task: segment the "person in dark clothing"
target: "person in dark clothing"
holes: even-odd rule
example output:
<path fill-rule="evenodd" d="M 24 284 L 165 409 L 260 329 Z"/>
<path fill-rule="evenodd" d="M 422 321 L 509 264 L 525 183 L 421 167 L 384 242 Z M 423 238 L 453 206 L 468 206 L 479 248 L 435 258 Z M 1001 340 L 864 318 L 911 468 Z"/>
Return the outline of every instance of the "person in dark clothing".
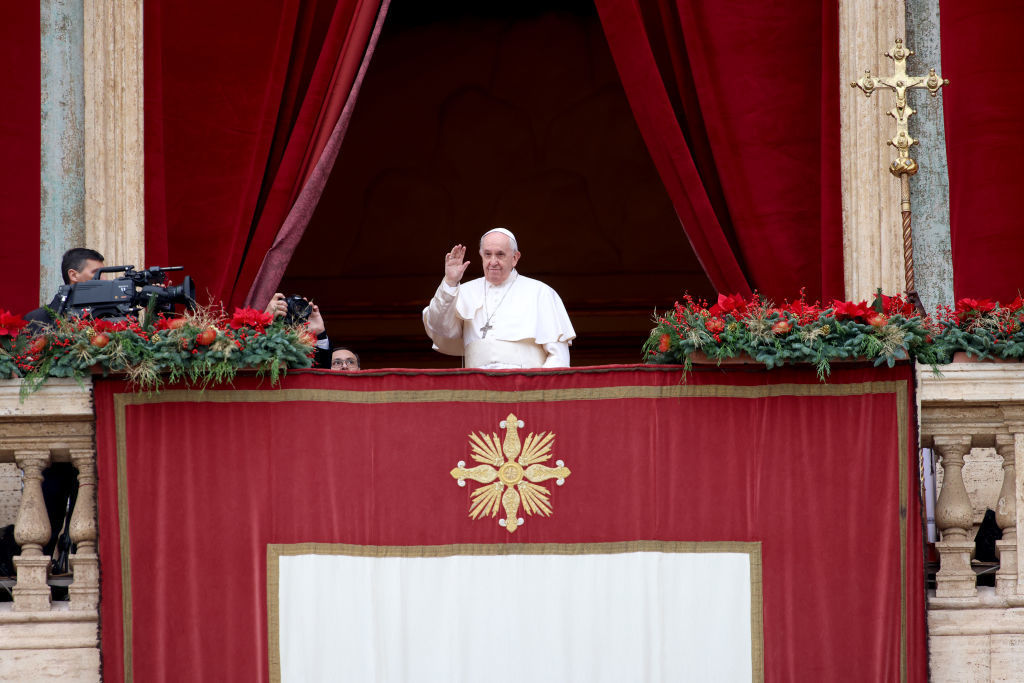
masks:
<path fill-rule="evenodd" d="M 104 257 L 97 251 L 86 248 L 74 248 L 65 252 L 62 258 L 61 269 L 64 285 L 91 280 L 99 268 L 103 267 Z M 44 306 L 28 312 L 23 318 L 30 323 L 31 331 L 38 332 L 42 327 L 53 323 L 53 318 Z M 60 303 L 58 293 L 48 305 L 51 310 L 57 309 Z"/>

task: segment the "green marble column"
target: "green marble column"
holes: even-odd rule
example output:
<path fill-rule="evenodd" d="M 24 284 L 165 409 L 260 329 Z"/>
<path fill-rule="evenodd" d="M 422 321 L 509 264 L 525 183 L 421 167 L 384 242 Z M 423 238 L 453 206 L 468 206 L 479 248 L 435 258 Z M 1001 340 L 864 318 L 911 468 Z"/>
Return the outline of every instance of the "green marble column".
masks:
<path fill-rule="evenodd" d="M 927 309 L 933 312 L 937 305 L 953 305 L 953 284 L 950 231 L 949 194 L 942 95 L 933 98 L 926 91 L 912 90 L 908 92 L 908 104 L 918 112 L 909 121 L 910 134 L 921 141 L 910 152 L 919 164 L 919 172 L 910 178 L 916 286 Z M 906 0 L 906 45 L 916 53 L 908 62 L 908 71 L 914 75 L 926 74 L 929 67 L 952 81 L 948 88 L 957 88 L 957 74 L 942 70 L 939 25 L 939 0 Z"/>
<path fill-rule="evenodd" d="M 41 124 L 40 289 L 40 302 L 49 302 L 61 281 L 60 258 L 67 249 L 85 245 L 85 173 L 84 169 L 85 131 L 83 24 L 83 0 L 40 0 Z"/>

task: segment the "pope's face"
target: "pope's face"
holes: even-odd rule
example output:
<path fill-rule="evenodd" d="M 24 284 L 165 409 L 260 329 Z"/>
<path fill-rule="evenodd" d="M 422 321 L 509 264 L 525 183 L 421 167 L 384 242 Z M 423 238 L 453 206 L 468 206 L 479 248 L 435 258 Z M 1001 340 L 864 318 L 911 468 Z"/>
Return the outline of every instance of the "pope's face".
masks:
<path fill-rule="evenodd" d="M 497 232 L 485 235 L 482 242 L 480 252 L 484 272 L 486 280 L 493 285 L 499 285 L 505 282 L 520 258 L 520 251 L 512 251 L 510 238 L 506 235 Z"/>

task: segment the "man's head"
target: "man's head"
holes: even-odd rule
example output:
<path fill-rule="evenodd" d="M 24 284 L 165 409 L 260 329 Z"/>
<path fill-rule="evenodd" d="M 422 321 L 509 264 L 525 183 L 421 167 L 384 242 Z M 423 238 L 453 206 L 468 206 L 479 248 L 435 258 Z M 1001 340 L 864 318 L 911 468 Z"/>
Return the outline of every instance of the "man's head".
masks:
<path fill-rule="evenodd" d="M 331 359 L 331 369 L 334 371 L 348 371 L 360 369 L 360 363 L 358 355 L 351 350 L 345 347 L 337 347 L 333 349 Z"/>
<path fill-rule="evenodd" d="M 103 266 L 104 257 L 95 250 L 84 248 L 75 248 L 67 251 L 62 257 L 61 271 L 64 283 L 69 284 L 91 280 L 97 270 Z"/>
<path fill-rule="evenodd" d="M 480 253 L 482 260 L 482 265 L 487 282 L 493 285 L 499 285 L 505 282 L 518 262 L 520 255 L 516 239 L 511 232 L 503 228 L 497 228 L 484 234 L 480 242 Z"/>

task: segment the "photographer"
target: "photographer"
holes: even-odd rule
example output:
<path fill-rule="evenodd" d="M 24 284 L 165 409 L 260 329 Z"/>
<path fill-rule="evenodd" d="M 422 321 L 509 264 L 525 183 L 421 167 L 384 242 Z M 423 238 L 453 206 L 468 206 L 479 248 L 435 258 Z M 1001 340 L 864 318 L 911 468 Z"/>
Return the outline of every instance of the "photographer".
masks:
<path fill-rule="evenodd" d="M 74 248 L 65 252 L 62 258 L 61 269 L 64 284 L 67 285 L 92 280 L 97 270 L 103 267 L 104 257 L 97 251 L 86 248 Z M 44 306 L 31 311 L 24 316 L 25 320 L 29 322 L 33 332 L 38 332 L 42 327 L 53 323 L 53 318 Z M 48 305 L 51 310 L 56 310 L 60 302 L 59 292 Z"/>
<path fill-rule="evenodd" d="M 318 306 L 299 296 L 286 297 L 281 293 L 275 293 L 265 309 L 265 313 L 278 317 L 283 317 L 292 323 L 306 322 L 308 330 L 317 336 L 316 346 L 317 352 L 314 367 L 324 369 L 331 368 L 331 351 L 330 342 Z"/>

